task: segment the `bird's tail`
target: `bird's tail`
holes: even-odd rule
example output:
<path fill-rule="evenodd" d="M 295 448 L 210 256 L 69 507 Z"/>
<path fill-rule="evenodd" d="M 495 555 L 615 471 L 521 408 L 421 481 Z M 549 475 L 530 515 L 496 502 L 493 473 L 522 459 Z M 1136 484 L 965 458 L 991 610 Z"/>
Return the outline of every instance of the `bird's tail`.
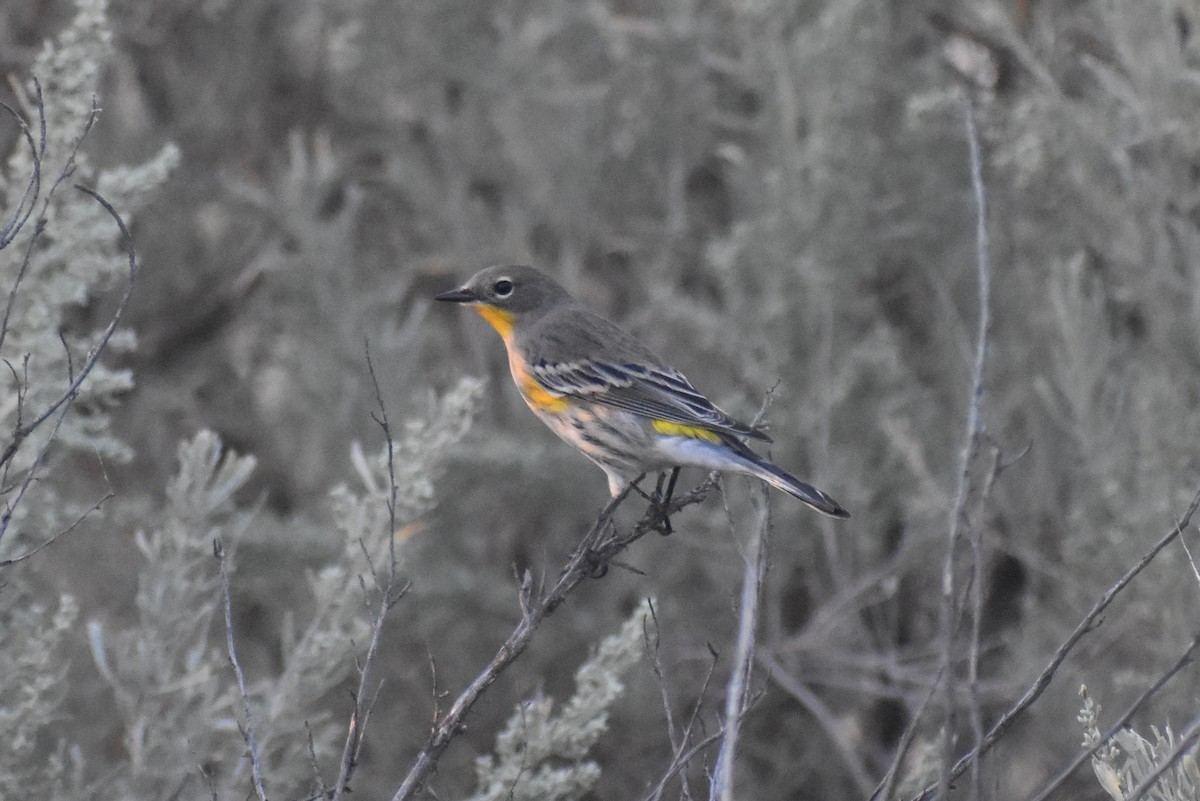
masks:
<path fill-rule="evenodd" d="M 780 468 L 751 452 L 747 452 L 739 454 L 746 473 L 761 479 L 772 486 L 793 496 L 817 511 L 836 518 L 849 518 L 850 514 L 834 499 L 820 490 L 798 479 Z"/>

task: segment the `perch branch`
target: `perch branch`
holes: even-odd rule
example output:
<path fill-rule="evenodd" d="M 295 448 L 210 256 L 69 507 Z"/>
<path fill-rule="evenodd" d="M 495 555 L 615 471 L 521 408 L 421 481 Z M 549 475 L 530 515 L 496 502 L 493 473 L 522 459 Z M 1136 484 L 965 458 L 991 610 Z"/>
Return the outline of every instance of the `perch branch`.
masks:
<path fill-rule="evenodd" d="M 415 797 L 454 737 L 458 734 L 468 713 L 484 692 L 524 651 L 541 621 L 556 610 L 583 581 L 603 570 L 615 555 L 646 534 L 662 525 L 666 517 L 703 500 L 714 485 L 712 476 L 683 496 L 675 498 L 665 509 L 652 506 L 633 528 L 623 533 L 615 528 L 612 518 L 617 509 L 628 496 L 636 481 L 608 502 L 587 534 L 565 564 L 556 583 L 545 595 L 535 598 L 532 589 L 532 575 L 526 570 L 521 583 L 519 597 L 522 613 L 520 621 L 487 666 L 456 699 L 450 709 L 436 724 L 405 778 L 392 797 L 392 801 L 406 801 Z"/>

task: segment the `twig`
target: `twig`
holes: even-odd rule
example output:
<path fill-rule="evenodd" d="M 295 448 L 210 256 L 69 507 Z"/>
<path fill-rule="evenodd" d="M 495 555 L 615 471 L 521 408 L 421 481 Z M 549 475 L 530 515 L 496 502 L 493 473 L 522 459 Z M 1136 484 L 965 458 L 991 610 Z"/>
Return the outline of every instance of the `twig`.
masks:
<path fill-rule="evenodd" d="M 774 656 L 761 651 L 757 658 L 766 667 L 769 677 L 782 689 L 812 714 L 832 742 L 837 753 L 846 766 L 858 790 L 863 794 L 870 793 L 875 786 L 856 750 L 839 728 L 832 712 L 815 693 L 788 673 Z"/>
<path fill-rule="evenodd" d="M 605 567 L 612 557 L 661 524 L 664 518 L 704 499 L 715 482 L 711 477 L 683 496 L 675 498 L 666 509 L 651 507 L 632 529 L 623 533 L 617 531 L 612 522 L 613 515 L 632 490 L 635 481 L 607 503 L 591 528 L 566 563 L 557 581 L 546 595 L 534 599 L 531 575 L 527 570 L 522 580 L 519 596 L 522 613 L 521 620 L 483 671 L 460 693 L 447 713 L 436 724 L 405 778 L 392 797 L 392 801 L 406 801 L 416 796 L 450 743 L 460 730 L 467 715 L 482 694 L 524 651 L 541 621 L 556 610 L 582 582 Z"/>
<path fill-rule="evenodd" d="M 115 493 L 110 489 L 104 496 L 81 514 L 66 528 L 53 535 L 37 546 L 25 552 L 18 556 L 0 561 L 0 570 L 28 559 L 55 543 L 59 538 L 68 534 L 81 524 L 90 514 L 100 509 L 107 500 L 115 497 Z"/>
<path fill-rule="evenodd" d="M 985 733 L 980 698 L 979 675 L 981 633 L 984 607 L 982 570 L 983 564 L 982 525 L 978 523 L 971 529 L 969 540 L 971 555 L 971 575 L 969 591 L 971 604 L 970 629 L 967 670 L 967 684 L 970 721 L 973 747 L 977 748 L 983 740 Z M 1001 468 L 1001 451 L 993 444 L 992 463 L 984 482 L 980 495 L 979 506 L 981 516 Z M 971 801 L 977 801 L 981 798 L 982 782 L 979 760 L 974 760 L 971 770 Z"/>
<path fill-rule="evenodd" d="M 314 781 L 318 790 L 316 797 L 324 799 L 330 797 L 330 793 L 321 774 L 315 749 L 315 745 L 311 727 L 306 719 L 305 726 L 307 738 L 307 748 Z"/>
<path fill-rule="evenodd" d="M 943 652 L 942 656 L 944 717 L 943 726 L 943 756 L 938 794 L 941 799 L 949 786 L 955 729 L 955 673 L 953 660 L 955 621 L 958 615 L 956 607 L 955 556 L 963 525 L 967 501 L 972 485 L 972 466 L 983 430 L 981 411 L 983 405 L 985 372 L 990 328 L 990 271 L 986 198 L 982 177 L 982 160 L 970 97 L 964 95 L 964 111 L 969 153 L 970 170 L 976 205 L 976 261 L 979 309 L 974 363 L 971 376 L 971 387 L 956 491 L 948 529 L 946 550 L 942 574 L 941 624 Z M 973 787 L 977 787 L 979 778 L 977 768 L 972 767 Z"/>
<path fill-rule="evenodd" d="M 386 442 L 389 483 L 388 511 L 389 515 L 389 564 L 386 583 L 382 586 L 379 606 L 373 613 L 371 641 L 360 668 L 360 680 L 354 697 L 354 705 L 348 725 L 332 801 L 340 801 L 349 789 L 349 783 L 358 762 L 369 716 L 380 687 L 372 688 L 375 666 L 379 651 L 386 616 L 403 595 L 406 588 L 396 592 L 398 570 L 395 546 L 396 518 L 398 488 L 395 480 L 394 441 L 382 393 L 370 354 L 369 343 L 364 343 L 365 358 L 375 393 L 379 412 L 371 416 L 382 430 Z M 372 562 L 369 550 L 363 542 L 364 553 L 378 587 L 379 579 Z"/>
<path fill-rule="evenodd" d="M 1193 654 L 1200 645 L 1200 633 L 1198 633 L 1176 663 L 1139 696 L 1096 743 L 1085 749 L 1042 790 L 1029 801 L 1044 801 L 1069 778 L 1069 776 L 1099 749 L 1109 742 L 1128 722 L 1132 717 L 1147 701 L 1185 666 L 1190 663 Z"/>
<path fill-rule="evenodd" d="M 397 568 L 395 545 L 395 533 L 397 529 L 396 517 L 398 489 L 395 479 L 394 442 L 387 413 L 386 406 L 370 354 L 369 341 L 364 341 L 364 352 L 369 373 L 374 389 L 379 416 L 372 414 L 372 418 L 381 428 L 385 438 L 389 479 L 389 494 L 388 505 L 390 530 L 392 534 L 389 538 L 389 550 L 390 564 L 389 587 L 394 581 Z"/>
<path fill-rule="evenodd" d="M 705 738 L 700 744 L 685 751 L 681 749 L 674 751 L 672 762 L 656 787 L 647 797 L 645 801 L 659 801 L 668 781 L 677 773 L 681 775 L 681 799 L 691 799 L 686 774 L 681 772 L 687 764 L 705 745 L 720 738 L 724 732 L 723 725 L 713 736 Z M 682 734 L 681 741 L 685 745 L 691 741 L 693 732 L 703 707 L 705 697 L 719 662 L 719 655 L 709 645 L 709 651 L 712 658 L 688 721 Z"/>
<path fill-rule="evenodd" d="M 10 316 L 19 288 L 25 277 L 37 244 L 45 231 L 49 207 L 62 183 L 75 173 L 77 153 L 98 117 L 99 109 L 93 96 L 91 113 L 79 137 L 75 141 L 67 160 L 42 202 L 42 213 L 36 223 L 28 243 L 8 298 L 3 319 L 0 323 L 0 344 L 2 344 L 8 329 Z M 37 85 L 37 101 L 42 122 L 41 142 L 35 163 L 34 169 L 38 176 L 37 185 L 39 189 L 41 185 L 40 168 L 45 155 L 45 122 L 40 85 Z M 17 227 L 7 232 L 4 244 L 9 244 L 29 219 L 36 201 L 31 199 L 29 208 Z"/>
<path fill-rule="evenodd" d="M 1157 542 L 1108 589 L 1055 652 L 1049 662 L 1026 691 L 997 721 L 988 732 L 981 743 L 958 760 L 950 771 L 949 779 L 953 780 L 962 774 L 972 761 L 988 751 L 1006 732 L 1016 719 L 1040 697 L 1067 656 L 1074 648 L 1082 637 L 1096 626 L 1099 617 L 1115 598 L 1158 554 L 1188 527 L 1192 517 L 1200 506 L 1200 489 L 1198 489 L 1189 505 L 1172 529 Z M 914 801 L 923 801 L 937 791 L 939 784 L 935 783 L 925 788 L 915 797 Z"/>
<path fill-rule="evenodd" d="M 655 788 L 645 797 L 645 801 L 659 801 L 665 789 L 667 782 L 683 769 L 693 757 L 709 745 L 723 737 L 726 733 L 726 726 L 722 726 L 717 731 L 701 740 L 685 751 L 677 754 Z"/>
<path fill-rule="evenodd" d="M 734 657 L 725 695 L 725 733 L 710 786 L 710 798 L 720 801 L 733 801 L 734 760 L 741 719 L 747 708 L 750 678 L 753 667 L 758 619 L 758 611 L 766 569 L 770 520 L 769 496 L 764 485 L 756 484 L 754 490 L 758 498 L 758 520 L 751 533 L 748 551 L 743 557 L 744 567 L 738 626 Z"/>
<path fill-rule="evenodd" d="M 35 456 L 33 461 L 25 471 L 24 475 L 13 496 L 6 501 L 4 510 L 0 514 L 0 539 L 2 539 L 14 515 L 24 496 L 33 483 L 37 476 L 42 464 L 49 452 L 49 445 L 56 439 L 69 407 L 66 407 L 57 417 L 45 443 Z M 3 472 L 6 478 L 8 473 L 8 465 L 4 466 Z"/>
<path fill-rule="evenodd" d="M 90 374 L 109 343 L 117 328 L 132 294 L 138 269 L 137 258 L 129 231 L 117 211 L 99 194 L 88 188 L 76 184 L 76 189 L 92 197 L 114 220 L 119 230 L 129 260 L 129 281 L 115 312 L 86 360 L 65 391 L 31 422 L 15 426 L 9 442 L 0 455 L 0 468 L 7 466 L 28 436 L 48 419 L 61 409 L 62 413 L 55 424 L 55 434 L 78 394 L 80 387 Z M 6 505 L 4 512 L 0 516 L 0 540 L 4 536 L 17 504 L 24 493 L 54 438 L 53 434 L 42 447 L 33 467 L 28 471 L 20 493 Z"/>
<path fill-rule="evenodd" d="M 648 599 L 649 617 L 644 624 L 644 637 L 646 644 L 646 652 L 650 658 L 652 670 L 658 683 L 663 706 L 668 738 L 674 755 L 678 755 L 685 749 L 678 737 L 678 733 L 667 689 L 667 684 L 659 655 L 661 640 L 661 630 L 652 598 Z M 681 777 L 681 798 L 690 800 L 691 794 L 686 772 Z M 649 628 L 653 624 L 653 640 Z"/>
<path fill-rule="evenodd" d="M 40 131 L 38 143 L 35 143 L 27 121 L 15 109 L 0 101 L 0 107 L 16 120 L 30 150 L 31 160 L 31 176 L 24 192 L 8 221 L 0 231 L 0 249 L 8 246 L 23 227 L 33 212 L 40 192 L 41 182 L 41 167 L 45 156 L 47 135 L 47 129 L 42 88 L 36 77 L 32 79 L 35 92 L 34 107 L 38 114 Z M 6 326 L 0 326 L 0 344 L 3 344 L 3 336 Z M 5 320 L 9 316 L 6 309 Z"/>
<path fill-rule="evenodd" d="M 245 719 L 244 727 L 239 726 L 248 750 L 252 771 L 254 789 L 259 801 L 267 801 L 257 743 L 251 720 L 250 701 L 246 686 L 244 673 L 239 663 L 235 649 L 230 584 L 225 557 L 225 551 L 219 537 L 215 537 L 213 543 L 213 552 L 217 561 L 222 585 L 226 641 L 229 660 L 236 677 L 241 697 Z"/>
<path fill-rule="evenodd" d="M 1181 535 L 1180 541 L 1194 576 L 1196 579 L 1198 584 L 1200 584 L 1200 569 L 1197 568 L 1197 564 L 1186 541 L 1186 537 Z"/>
<path fill-rule="evenodd" d="M 900 771 L 918 729 L 918 724 L 938 687 L 939 676 L 932 684 L 902 735 L 888 770 L 882 782 L 870 797 L 868 801 L 890 801 L 900 777 Z"/>

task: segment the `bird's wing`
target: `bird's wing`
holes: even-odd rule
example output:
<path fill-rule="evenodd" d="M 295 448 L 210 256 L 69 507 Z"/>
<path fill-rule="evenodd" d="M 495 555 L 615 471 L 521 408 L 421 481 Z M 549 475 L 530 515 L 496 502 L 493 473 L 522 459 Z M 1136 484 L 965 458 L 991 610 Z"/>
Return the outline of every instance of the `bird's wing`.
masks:
<path fill-rule="evenodd" d="M 554 393 L 581 398 L 645 416 L 652 419 L 738 436 L 770 441 L 768 436 L 732 418 L 714 405 L 694 388 L 684 375 L 673 368 L 640 362 L 583 359 L 570 361 L 538 361 L 531 365 L 530 374 L 541 386 Z"/>

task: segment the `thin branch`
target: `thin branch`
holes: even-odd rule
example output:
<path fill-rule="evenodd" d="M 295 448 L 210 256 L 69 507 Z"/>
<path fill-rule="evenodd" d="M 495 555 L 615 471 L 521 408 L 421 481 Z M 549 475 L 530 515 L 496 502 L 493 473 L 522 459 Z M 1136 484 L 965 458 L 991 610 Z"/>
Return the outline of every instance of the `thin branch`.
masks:
<path fill-rule="evenodd" d="M 259 801 L 267 801 L 257 743 L 252 725 L 249 695 L 246 686 L 244 673 L 238 660 L 235 647 L 230 584 L 227 568 L 224 548 L 219 537 L 215 537 L 213 543 L 213 552 L 218 564 L 223 594 L 223 605 L 228 656 L 236 677 L 242 702 L 245 719 L 244 727 L 239 726 L 248 750 L 252 771 L 254 789 Z"/>
<path fill-rule="evenodd" d="M 971 604 L 970 625 L 967 671 L 967 685 L 969 704 L 969 713 L 973 747 L 977 748 L 982 742 L 985 734 L 981 704 L 979 674 L 981 634 L 984 607 L 982 570 L 983 564 L 982 525 L 978 523 L 970 530 L 969 540 L 971 555 L 971 575 L 969 591 Z M 1001 450 L 993 445 L 992 462 L 980 493 L 979 508 L 981 517 L 1001 467 Z M 982 780 L 979 760 L 972 762 L 970 782 L 972 801 L 980 801 L 982 790 Z"/>
<path fill-rule="evenodd" d="M 955 673 L 953 661 L 955 622 L 958 616 L 956 600 L 955 557 L 964 522 L 967 501 L 972 485 L 972 464 L 978 449 L 983 429 L 981 410 L 983 405 L 985 372 L 990 328 L 990 271 L 986 198 L 982 177 L 982 159 L 970 96 L 964 96 L 964 109 L 971 177 L 976 205 L 976 264 L 979 307 L 974 364 L 971 375 L 971 388 L 956 491 L 949 524 L 942 576 L 941 624 L 943 651 L 942 657 L 944 718 L 943 725 L 943 757 L 938 795 L 941 799 L 949 787 L 955 730 Z M 978 778 L 977 768 L 972 767 L 973 786 L 977 786 Z"/>
<path fill-rule="evenodd" d="M 832 742 L 835 750 L 845 765 L 859 792 L 866 794 L 871 792 L 875 786 L 856 750 L 856 746 L 850 742 L 839 726 L 832 712 L 813 691 L 790 675 L 774 656 L 761 651 L 757 658 L 766 667 L 769 677 L 813 716 Z"/>
<path fill-rule="evenodd" d="M 21 498 L 33 479 L 67 413 L 72 406 L 83 383 L 91 373 L 115 332 L 131 297 L 138 269 L 137 257 L 130 234 L 123 220 L 117 212 L 102 196 L 90 189 L 76 184 L 76 189 L 92 197 L 113 218 L 121 235 L 129 263 L 129 280 L 125 291 L 110 321 L 86 360 L 65 391 L 39 415 L 29 423 L 15 425 L 9 442 L 0 455 L 0 467 L 6 471 L 9 464 L 25 440 L 50 417 L 61 410 L 51 435 L 43 445 L 32 467 L 27 472 L 20 491 L 16 497 L 9 502 L 0 518 L 0 540 L 5 535 L 9 523 Z"/>
<path fill-rule="evenodd" d="M 608 502 L 589 531 L 566 562 L 557 581 L 547 594 L 533 598 L 531 575 L 526 570 L 519 596 L 522 618 L 484 670 L 458 696 L 448 712 L 436 724 L 405 778 L 392 797 L 392 801 L 406 801 L 416 796 L 453 738 L 458 734 L 468 713 L 484 692 L 524 651 L 541 621 L 564 603 L 573 591 L 588 578 L 601 574 L 613 557 L 641 537 L 662 525 L 665 518 L 704 499 L 715 482 L 711 477 L 683 496 L 675 498 L 666 509 L 652 506 L 633 528 L 623 533 L 613 526 L 613 515 L 637 482 L 631 482 L 623 491 Z"/>
<path fill-rule="evenodd" d="M 27 121 L 15 109 L 0 101 L 0 107 L 15 119 L 30 150 L 31 162 L 31 173 L 29 181 L 23 194 L 8 221 L 0 231 L 0 250 L 9 245 L 24 226 L 34 210 L 41 189 L 41 168 L 45 156 L 47 136 L 47 129 L 42 89 L 39 81 L 33 77 L 35 93 L 34 107 L 38 114 L 40 132 L 38 142 L 35 143 Z M 0 326 L 0 345 L 3 341 L 3 334 L 6 326 Z M 8 316 L 6 310 L 5 321 Z"/>
<path fill-rule="evenodd" d="M 16 557 L 0 561 L 0 569 L 5 568 L 26 560 L 52 545 L 60 538 L 70 533 L 77 527 L 92 513 L 101 509 L 104 503 L 116 495 L 111 489 L 107 493 L 89 508 L 77 517 L 75 521 L 37 546 Z"/>
<path fill-rule="evenodd" d="M 39 471 L 49 451 L 49 446 L 57 437 L 58 432 L 70 407 L 66 407 L 57 417 L 46 442 L 36 455 L 32 464 L 27 468 L 14 496 L 6 502 L 4 510 L 0 515 L 0 539 L 2 539 L 22 499 L 37 477 Z M 7 475 L 7 464 L 3 472 Z"/>
<path fill-rule="evenodd" d="M 91 113 L 81 133 L 74 143 L 68 158 L 58 176 L 48 191 L 42 203 L 42 213 L 36 223 L 28 243 L 8 298 L 3 319 L 0 323 L 0 344 L 2 344 L 8 329 L 10 316 L 19 288 L 25 277 L 36 246 L 45 231 L 49 208 L 61 184 L 75 173 L 76 159 L 79 149 L 98 118 L 99 110 L 95 97 L 93 98 Z M 44 113 L 39 109 L 42 120 L 41 144 L 35 169 L 38 174 L 38 188 L 41 184 L 40 163 L 45 157 L 45 124 Z M 21 222 L 21 228 L 26 223 L 35 204 L 31 203 L 30 207 Z M 5 244 L 12 241 L 20 230 L 9 231 Z M 37 88 L 37 104 L 42 102 L 40 84 Z"/>
<path fill-rule="evenodd" d="M 387 452 L 387 463 L 389 478 L 389 494 L 388 505 L 390 530 L 393 536 L 389 537 L 389 550 L 390 564 L 389 589 L 394 582 L 397 568 L 395 545 L 395 533 L 397 529 L 397 522 L 396 518 L 398 490 L 395 478 L 394 443 L 386 407 L 370 353 L 369 340 L 364 340 L 365 359 L 375 393 L 376 403 L 379 409 L 379 416 L 372 414 L 372 417 L 379 426 L 384 434 Z"/>
<path fill-rule="evenodd" d="M 887 801 L 892 798 L 900 776 L 900 771 L 918 729 L 918 724 L 937 690 L 939 677 L 932 684 L 912 717 L 911 721 L 902 735 L 888 770 L 882 782 L 870 797 L 868 801 Z"/>
<path fill-rule="evenodd" d="M 950 781 L 961 775 L 972 761 L 988 751 L 1007 731 L 1019 716 L 1028 709 L 1042 694 L 1067 656 L 1084 636 L 1099 624 L 1098 619 L 1116 597 L 1161 551 L 1178 537 L 1189 525 L 1192 517 L 1200 506 L 1200 489 L 1198 489 L 1186 510 L 1171 530 L 1156 543 L 1108 589 L 1055 652 L 1049 662 L 1026 691 L 997 721 L 988 732 L 982 743 L 960 758 L 954 765 L 949 774 Z M 935 783 L 925 788 L 913 800 L 923 801 L 937 791 L 939 784 Z"/>
<path fill-rule="evenodd" d="M 394 441 L 380 385 L 370 356 L 369 343 L 364 343 L 365 359 L 373 386 L 379 411 L 371 416 L 382 430 L 386 444 L 389 481 L 388 511 L 389 517 L 388 543 L 389 547 L 389 563 L 386 583 L 381 589 L 379 606 L 372 614 L 372 632 L 369 646 L 360 668 L 360 680 L 354 696 L 354 705 L 348 726 L 332 801 L 340 801 L 349 790 L 349 782 L 358 763 L 371 710 L 383 684 L 373 688 L 375 667 L 382 639 L 384 623 L 388 612 L 396 605 L 406 590 L 396 591 L 398 568 L 395 546 L 397 501 L 398 489 L 395 478 Z M 378 586 L 379 581 L 369 550 L 363 542 L 364 554 Z"/>
<path fill-rule="evenodd" d="M 1200 569 L 1197 568 L 1197 564 L 1186 541 L 1186 537 L 1181 535 L 1180 541 L 1194 576 L 1196 579 L 1198 584 L 1200 584 Z"/>
<path fill-rule="evenodd" d="M 661 630 L 653 600 L 648 598 L 649 617 L 644 624 L 644 637 L 646 645 L 646 652 L 650 659 L 652 669 L 658 684 L 663 707 L 668 737 L 674 755 L 679 755 L 684 749 L 684 744 L 680 741 L 668 693 L 666 681 L 660 658 Z M 681 777 L 681 797 L 685 799 L 692 798 L 686 772 Z M 653 625 L 653 639 L 648 628 Z"/>
<path fill-rule="evenodd" d="M 7 463 L 12 457 L 26 438 L 61 407 L 74 401 L 82 384 L 90 374 L 114 334 L 131 296 L 139 267 L 131 236 L 123 220 L 115 209 L 99 193 L 81 185 L 75 185 L 76 189 L 92 197 L 114 220 L 119 230 L 129 263 L 129 282 L 113 316 L 76 376 L 64 392 L 31 422 L 14 430 L 12 440 L 0 455 L 0 465 Z"/>
<path fill-rule="evenodd" d="M 766 568 L 770 522 L 770 504 L 765 485 L 759 483 L 753 488 L 757 496 L 758 519 L 751 533 L 748 552 L 743 555 L 744 567 L 737 636 L 732 667 L 725 694 L 725 733 L 710 786 L 710 798 L 720 801 L 733 801 L 734 762 L 741 719 L 747 708 L 750 678 L 753 667 L 760 603 Z"/>
<path fill-rule="evenodd" d="M 314 781 L 318 790 L 316 797 L 322 799 L 330 797 L 330 792 L 321 774 L 315 749 L 315 744 L 311 726 L 306 719 L 305 726 L 307 738 L 307 748 Z"/>
<path fill-rule="evenodd" d="M 706 747 L 722 738 L 726 733 L 726 726 L 722 726 L 714 733 L 704 738 L 688 749 L 676 755 L 669 767 L 653 790 L 646 796 L 645 801 L 657 801 L 661 798 L 667 784 L 676 773 L 680 773 L 693 758 Z"/>
<path fill-rule="evenodd" d="M 1086 748 L 1042 790 L 1037 795 L 1032 797 L 1029 801 L 1044 801 L 1070 777 L 1083 763 L 1121 731 L 1137 711 L 1172 678 L 1191 662 L 1193 654 L 1200 645 L 1200 633 L 1197 634 L 1191 643 L 1172 667 L 1164 673 L 1136 699 L 1096 743 Z"/>
<path fill-rule="evenodd" d="M 722 725 L 715 734 L 706 738 L 694 747 L 685 750 L 682 748 L 673 750 L 673 759 L 655 789 L 647 796 L 646 801 L 659 801 L 668 781 L 678 772 L 681 780 L 681 799 L 688 800 L 692 798 L 684 769 L 690 760 L 708 744 L 719 739 L 725 733 Z M 692 741 L 692 736 L 704 704 L 704 700 L 719 662 L 719 656 L 709 645 L 709 651 L 712 658 L 690 716 L 681 737 L 681 742 L 684 747 Z"/>

